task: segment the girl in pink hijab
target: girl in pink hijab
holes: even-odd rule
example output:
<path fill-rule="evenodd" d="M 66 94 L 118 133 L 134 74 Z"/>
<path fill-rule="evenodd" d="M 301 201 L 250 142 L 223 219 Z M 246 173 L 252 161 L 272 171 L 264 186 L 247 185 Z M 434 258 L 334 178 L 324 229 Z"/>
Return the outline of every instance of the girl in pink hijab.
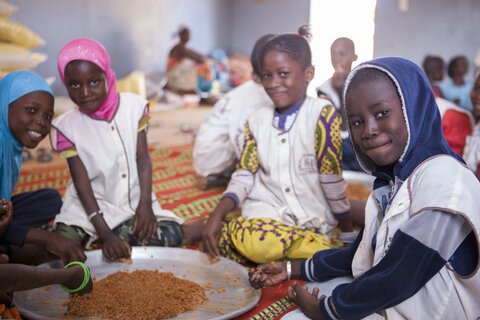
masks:
<path fill-rule="evenodd" d="M 68 184 L 60 214 L 56 218 L 56 229 L 60 234 L 81 242 L 88 247 L 95 242 L 100 244 L 104 255 L 107 259 L 114 260 L 131 256 L 131 245 L 177 246 L 193 243 L 201 236 L 203 222 L 183 224 L 181 219 L 172 212 L 161 208 L 152 190 L 152 167 L 148 149 L 146 129 L 148 125 L 148 102 L 134 93 L 117 93 L 115 74 L 111 68 L 109 55 L 104 46 L 94 39 L 80 38 L 69 43 L 61 49 L 58 59 L 58 70 L 71 99 L 79 107 L 56 118 L 53 123 L 51 138 L 54 149 L 67 159 L 73 183 Z"/>

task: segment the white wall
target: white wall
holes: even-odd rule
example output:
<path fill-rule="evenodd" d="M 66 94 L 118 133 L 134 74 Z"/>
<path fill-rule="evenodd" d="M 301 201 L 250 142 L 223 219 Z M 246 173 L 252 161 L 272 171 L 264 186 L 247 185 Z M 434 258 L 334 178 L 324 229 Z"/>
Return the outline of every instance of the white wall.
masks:
<path fill-rule="evenodd" d="M 119 78 L 137 69 L 150 72 L 165 71 L 168 52 L 177 40 L 171 37 L 181 24 L 189 25 L 192 35 L 188 45 L 205 54 L 218 47 L 228 48 L 231 25 L 231 1 L 221 0 L 134 0 L 130 1 L 104 0 L 9 0 L 21 8 L 10 18 L 25 25 L 46 39 L 47 46 L 34 49 L 49 55 L 48 60 L 37 67 L 36 71 L 44 76 L 55 76 L 59 79 L 56 67 L 57 54 L 63 45 L 77 37 L 92 37 L 102 42 L 110 53 L 113 67 Z M 64 92 L 57 80 L 53 87 L 57 91 Z"/>
<path fill-rule="evenodd" d="M 301 25 L 309 23 L 310 7 L 310 0 L 232 0 L 232 18 L 231 22 L 232 30 L 230 42 L 230 51 L 237 52 L 249 56 L 256 40 L 264 34 L 272 33 L 276 34 L 290 32 L 296 32 Z"/>
<path fill-rule="evenodd" d="M 36 71 L 45 76 L 57 76 L 55 60 L 59 50 L 67 41 L 80 36 L 94 37 L 104 43 L 111 54 L 113 66 L 120 78 L 136 69 L 152 72 L 165 70 L 168 51 L 175 42 L 171 35 L 182 23 L 191 27 L 192 35 L 190 46 L 205 54 L 217 47 L 222 47 L 229 53 L 239 52 L 248 56 L 255 41 L 263 34 L 274 33 L 295 32 L 299 26 L 310 21 L 310 0 L 101 0 L 6 0 L 21 7 L 11 18 L 22 23 L 38 33 L 47 41 L 47 46 L 36 49 L 49 55 L 49 59 L 37 67 Z M 402 55 L 420 64 L 426 54 L 438 54 L 446 60 L 463 52 L 471 61 L 480 46 L 480 0 L 408 0 L 410 10 L 402 13 L 398 8 L 399 0 L 377 0 L 375 34 L 374 56 Z M 53 88 L 59 90 L 60 85 L 57 81 Z"/>
<path fill-rule="evenodd" d="M 469 59 L 472 73 L 472 61 L 476 53 L 480 48 L 480 1 L 476 0 L 409 0 L 409 11 L 401 12 L 398 8 L 398 0 L 377 0 L 374 46 L 374 56 L 399 55 L 410 59 L 420 65 L 426 54 L 433 54 L 441 56 L 446 62 L 455 55 L 464 54 Z"/>

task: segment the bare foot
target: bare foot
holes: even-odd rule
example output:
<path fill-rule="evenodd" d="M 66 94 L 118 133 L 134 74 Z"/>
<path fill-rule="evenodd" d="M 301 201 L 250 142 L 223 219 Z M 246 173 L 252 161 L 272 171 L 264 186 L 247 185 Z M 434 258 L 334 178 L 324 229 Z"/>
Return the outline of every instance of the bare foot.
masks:
<path fill-rule="evenodd" d="M 195 219 L 197 220 L 186 221 L 186 222 L 182 224 L 182 228 L 184 236 L 183 243 L 186 245 L 190 245 L 195 243 L 201 240 L 202 238 L 202 232 L 204 224 L 204 219 Z"/>

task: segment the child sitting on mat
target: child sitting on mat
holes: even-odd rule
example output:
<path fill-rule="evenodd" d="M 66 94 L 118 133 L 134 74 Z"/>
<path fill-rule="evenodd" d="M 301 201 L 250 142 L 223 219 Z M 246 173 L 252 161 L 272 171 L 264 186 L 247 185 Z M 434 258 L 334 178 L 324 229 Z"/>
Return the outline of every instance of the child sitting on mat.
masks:
<path fill-rule="evenodd" d="M 54 112 L 54 99 L 51 89 L 42 77 L 31 71 L 16 71 L 8 74 L 0 82 L 0 200 L 12 203 L 13 209 L 12 217 L 3 216 L 0 220 L 10 219 L 0 230 L 0 262 L 13 262 L 18 263 L 39 264 L 59 256 L 64 262 L 76 260 L 84 261 L 86 257 L 81 246 L 75 242 L 43 229 L 55 216 L 59 212 L 62 202 L 58 191 L 46 188 L 12 195 L 18 180 L 22 163 L 22 152 L 23 148 L 34 149 L 49 133 Z"/>
<path fill-rule="evenodd" d="M 350 205 L 346 195 L 346 184 L 342 176 L 341 163 L 341 140 L 340 135 L 341 117 L 328 100 L 306 97 L 307 86 L 315 74 L 311 61 L 311 52 L 307 39 L 310 31 L 305 27 L 301 27 L 298 34 L 285 34 L 274 37 L 265 43 L 260 53 L 260 73 L 262 84 L 276 108 L 263 108 L 251 115 L 246 124 L 245 142 L 239 165 L 220 202 L 211 214 L 204 228 L 202 245 L 205 252 L 214 260 L 220 254 L 241 261 L 245 259 L 258 263 L 283 259 L 297 259 L 311 257 L 316 251 L 331 248 L 329 235 L 338 224 L 342 232 L 353 232 Z M 226 214 L 241 205 L 241 216 L 226 222 Z"/>
<path fill-rule="evenodd" d="M 310 294 L 305 287 L 295 282 L 289 289 L 289 296 L 310 319 L 361 319 L 370 315 L 388 319 L 476 319 L 480 314 L 478 299 L 480 295 L 479 249 L 480 229 L 480 183 L 456 153 L 451 150 L 442 134 L 441 119 L 428 79 L 415 63 L 399 57 L 385 57 L 363 63 L 351 72 L 347 80 L 344 95 L 345 106 L 350 134 L 359 163 L 366 172 L 375 176 L 374 189 L 367 203 L 364 230 L 350 247 L 317 252 L 310 260 L 263 265 L 249 273 L 252 286 L 258 287 L 274 285 L 290 279 L 303 279 L 309 281 L 326 281 L 338 277 L 353 276 L 353 282 L 338 285 L 327 298 L 316 287 Z"/>
<path fill-rule="evenodd" d="M 99 239 L 105 258 L 112 260 L 129 257 L 131 253 L 131 245 L 176 246 L 192 243 L 200 239 L 203 221 L 184 222 L 171 211 L 161 209 L 152 190 L 152 167 L 147 144 L 148 108 L 147 101 L 132 93 L 117 93 L 115 73 L 111 68 L 109 55 L 103 45 L 93 39 L 79 38 L 69 43 L 61 49 L 58 59 L 58 71 L 72 101 L 79 107 L 64 114 L 54 120 L 51 136 L 54 149 L 67 159 L 73 183 L 68 184 L 60 214 L 56 218 L 56 232 L 86 244 Z"/>

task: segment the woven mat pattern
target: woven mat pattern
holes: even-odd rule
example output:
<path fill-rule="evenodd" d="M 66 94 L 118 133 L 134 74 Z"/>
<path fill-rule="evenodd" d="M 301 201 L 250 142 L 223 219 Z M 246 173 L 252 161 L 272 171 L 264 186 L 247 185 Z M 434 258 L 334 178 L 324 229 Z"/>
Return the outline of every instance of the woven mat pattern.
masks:
<path fill-rule="evenodd" d="M 165 209 L 171 210 L 184 219 L 196 218 L 205 216 L 214 209 L 223 190 L 220 188 L 211 189 L 206 191 L 198 190 L 195 186 L 195 174 L 192 165 L 192 145 L 154 149 L 150 150 L 153 170 L 152 171 L 153 189 L 162 207 Z M 59 191 L 63 196 L 70 178 L 69 170 L 66 163 L 57 165 L 25 170 L 22 171 L 14 193 L 18 193 L 45 188 L 53 188 Z"/>
<path fill-rule="evenodd" d="M 215 207 L 223 191 L 222 187 L 202 191 L 195 188 L 195 175 L 192 164 L 192 145 L 151 149 L 153 189 L 163 209 L 171 210 L 184 219 L 206 217 Z M 67 162 L 61 164 L 26 170 L 22 171 L 14 193 L 20 193 L 45 188 L 53 188 L 59 191 L 63 196 L 70 178 Z M 237 319 L 271 320 L 279 318 L 295 308 L 286 297 L 289 282 L 270 288 L 263 289 L 261 299 L 256 307 Z"/>

